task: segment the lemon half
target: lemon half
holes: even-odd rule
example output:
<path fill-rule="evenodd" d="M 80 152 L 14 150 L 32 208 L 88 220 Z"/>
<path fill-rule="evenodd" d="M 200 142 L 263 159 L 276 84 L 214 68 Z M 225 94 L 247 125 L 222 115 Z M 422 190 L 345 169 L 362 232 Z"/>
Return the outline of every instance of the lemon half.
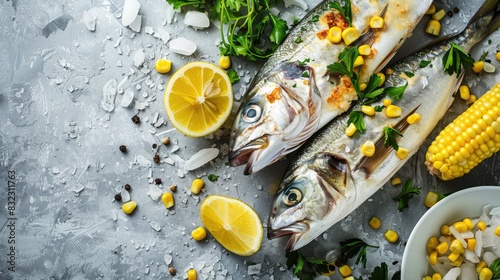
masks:
<path fill-rule="evenodd" d="M 203 224 L 215 239 L 225 248 L 232 253 L 242 256 L 250 256 L 259 250 L 262 242 L 263 234 L 263 228 L 261 220 L 255 211 L 247 204 L 240 200 L 224 196 L 216 195 L 211 195 L 206 198 L 200 206 L 200 217 Z"/>
<path fill-rule="evenodd" d="M 172 124 L 180 131 L 184 134 L 193 137 L 200 137 L 205 136 L 219 129 L 228 118 L 231 112 L 233 104 L 233 95 L 231 83 L 226 72 L 217 66 L 213 64 L 205 62 L 192 62 L 185 65 L 175 72 L 170 79 L 165 90 L 164 103 L 167 114 Z"/>

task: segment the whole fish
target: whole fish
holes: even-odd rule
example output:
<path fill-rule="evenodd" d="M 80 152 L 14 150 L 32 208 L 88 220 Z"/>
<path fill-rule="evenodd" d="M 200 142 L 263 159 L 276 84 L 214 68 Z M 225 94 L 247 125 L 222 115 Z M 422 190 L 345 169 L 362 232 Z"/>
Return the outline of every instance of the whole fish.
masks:
<path fill-rule="evenodd" d="M 244 174 L 250 174 L 259 170 L 295 150 L 315 132 L 335 117 L 349 109 L 352 100 L 358 99 L 349 77 L 329 75 L 327 66 L 337 61 L 340 53 L 346 46 L 343 42 L 335 44 L 330 43 L 327 37 L 329 28 L 336 25 L 343 30 L 350 27 L 345 17 L 336 9 L 331 8 L 331 1 L 324 1 L 308 13 L 304 18 L 291 32 L 272 57 L 263 65 L 246 94 L 234 121 L 229 144 L 229 161 L 232 166 L 246 165 Z M 384 67 L 411 33 L 413 29 L 430 6 L 432 0 L 361 0 L 350 2 L 352 6 L 352 26 L 363 36 L 354 43 L 371 45 L 372 53 L 365 58 L 360 70 L 360 81 L 366 81 L 370 75 Z M 369 25 L 370 19 L 375 16 L 381 16 L 384 20 L 384 27 L 380 29 L 370 29 Z"/>
<path fill-rule="evenodd" d="M 500 0 L 487 0 L 480 9 L 474 18 L 464 31 L 454 38 L 415 54 L 399 62 L 392 67 L 394 73 L 387 76 L 386 86 L 399 86 L 408 84 L 398 105 L 403 109 L 402 116 L 395 119 L 386 117 L 383 111 L 371 117 L 365 116 L 366 131 L 357 137 L 349 137 L 345 135 L 348 113 L 336 119 L 315 136 L 295 157 L 280 184 L 278 192 L 274 198 L 268 221 L 268 235 L 270 239 L 291 234 L 286 247 L 286 251 L 299 249 L 346 216 L 377 191 L 419 148 L 452 103 L 453 95 L 461 81 L 461 77 L 445 73 L 442 60 L 444 54 L 449 49 L 450 40 L 463 48 L 466 54 L 478 42 L 500 26 L 500 17 L 486 12 L 495 9 Z M 393 126 L 404 135 L 397 140 L 400 146 L 409 150 L 408 158 L 401 160 L 393 149 L 384 145 L 384 128 Z M 359 149 L 368 140 L 375 142 L 377 152 L 371 157 L 366 157 Z M 423 116 L 420 122 L 409 125 L 405 118 L 414 112 Z M 422 68 L 419 63 L 424 60 L 430 62 L 429 66 Z M 379 101 L 373 105 L 382 105 Z"/>

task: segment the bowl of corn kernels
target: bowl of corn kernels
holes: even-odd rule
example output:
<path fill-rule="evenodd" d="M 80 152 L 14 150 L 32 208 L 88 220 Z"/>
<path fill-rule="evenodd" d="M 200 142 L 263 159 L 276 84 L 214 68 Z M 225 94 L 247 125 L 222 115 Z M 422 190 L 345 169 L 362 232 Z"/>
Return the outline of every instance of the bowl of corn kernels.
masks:
<path fill-rule="evenodd" d="M 460 280 L 476 279 L 485 280 L 500 279 L 500 186 L 479 186 L 465 189 L 454 193 L 441 200 L 429 209 L 420 219 L 411 233 L 405 248 L 402 263 L 402 269 L 401 273 L 402 279 L 414 279 L 433 280 L 438 279 L 449 280 L 462 279 Z"/>

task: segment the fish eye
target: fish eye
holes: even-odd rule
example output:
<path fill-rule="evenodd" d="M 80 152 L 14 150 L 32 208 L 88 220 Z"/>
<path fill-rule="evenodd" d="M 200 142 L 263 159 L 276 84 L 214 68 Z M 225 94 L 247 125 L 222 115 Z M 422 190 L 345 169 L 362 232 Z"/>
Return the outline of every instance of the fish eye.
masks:
<path fill-rule="evenodd" d="M 245 122 L 250 122 L 248 123 L 254 122 L 260 119 L 261 113 L 261 109 L 259 105 L 255 104 L 249 104 L 243 109 L 242 116 L 242 117 Z"/>
<path fill-rule="evenodd" d="M 283 202 L 288 206 L 293 206 L 299 203 L 302 199 L 302 193 L 299 189 L 292 187 L 286 190 L 283 195 Z"/>

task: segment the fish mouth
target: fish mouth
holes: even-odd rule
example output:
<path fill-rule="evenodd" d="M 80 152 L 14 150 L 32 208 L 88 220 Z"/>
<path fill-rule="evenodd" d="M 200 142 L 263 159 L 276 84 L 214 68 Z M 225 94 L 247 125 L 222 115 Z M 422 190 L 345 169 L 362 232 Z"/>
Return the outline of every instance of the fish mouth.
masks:
<path fill-rule="evenodd" d="M 251 141 L 242 147 L 232 151 L 229 151 L 229 164 L 234 167 L 249 163 L 250 158 L 254 152 L 265 148 L 269 146 L 269 140 L 266 134 L 263 136 L 255 139 Z"/>
<path fill-rule="evenodd" d="M 284 236 L 291 235 L 285 247 L 285 251 L 288 252 L 293 251 L 297 244 L 301 239 L 302 236 L 309 231 L 309 224 L 305 221 L 300 221 L 290 225 L 281 228 L 273 229 L 268 229 L 267 235 L 268 239 L 273 239 Z"/>

